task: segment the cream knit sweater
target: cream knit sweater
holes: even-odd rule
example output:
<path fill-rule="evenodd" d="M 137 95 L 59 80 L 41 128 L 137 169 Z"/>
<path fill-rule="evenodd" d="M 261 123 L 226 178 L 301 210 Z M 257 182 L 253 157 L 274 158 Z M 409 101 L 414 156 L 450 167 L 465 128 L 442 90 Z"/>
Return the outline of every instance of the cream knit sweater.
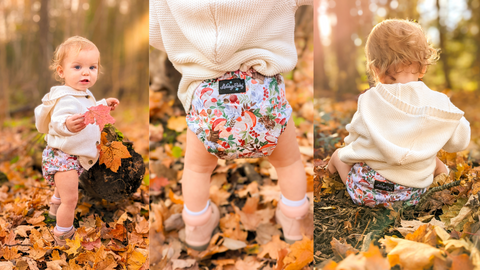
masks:
<path fill-rule="evenodd" d="M 95 164 L 98 158 L 98 153 L 97 146 L 100 140 L 100 131 L 98 125 L 88 124 L 81 132 L 73 133 L 67 129 L 65 122 L 68 117 L 74 114 L 82 114 L 86 112 L 87 108 L 101 104 L 107 105 L 106 99 L 103 99 L 97 102 L 90 91 L 78 91 L 68 86 L 63 85 L 61 86 L 54 86 L 42 99 L 42 104 L 35 108 L 35 122 L 38 132 L 46 134 L 45 139 L 50 147 L 59 149 L 68 154 L 78 156 L 80 164 L 87 170 Z"/>
<path fill-rule="evenodd" d="M 448 152 L 456 152 L 464 150 L 468 146 L 470 139 L 470 124 L 463 116 L 463 112 L 452 104 L 446 95 L 429 89 L 423 82 L 410 82 L 406 84 L 380 84 L 361 95 L 358 101 L 358 108 L 350 124 L 345 127 L 350 134 L 345 138 L 346 146 L 339 150 L 339 159 L 348 164 L 353 164 L 359 162 L 365 162 L 373 169 L 392 182 L 411 187 L 420 188 L 428 187 L 433 182 L 433 173 L 435 169 L 435 157 L 440 148 Z"/>
<path fill-rule="evenodd" d="M 183 75 L 178 90 L 178 96 L 187 112 L 190 108 L 193 91 L 203 80 L 219 77 L 227 71 L 247 70 L 250 66 L 263 75 L 270 76 L 283 72 L 288 72 L 296 66 L 297 56 L 294 40 L 295 18 L 295 13 L 299 5 L 313 4 L 313 0 L 239 0 L 235 1 L 215 0 L 150 0 L 150 44 L 155 47 L 166 52 L 174 67 Z"/>

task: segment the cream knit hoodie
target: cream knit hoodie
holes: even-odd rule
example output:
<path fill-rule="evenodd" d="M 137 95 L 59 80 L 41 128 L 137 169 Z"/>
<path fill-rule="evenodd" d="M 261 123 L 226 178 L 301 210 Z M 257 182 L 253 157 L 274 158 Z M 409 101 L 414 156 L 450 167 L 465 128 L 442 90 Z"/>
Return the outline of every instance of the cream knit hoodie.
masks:
<path fill-rule="evenodd" d="M 174 67 L 183 75 L 179 85 L 178 96 L 187 112 L 189 110 L 194 89 L 204 80 L 219 77 L 227 71 L 234 71 L 240 69 L 245 72 L 250 66 L 263 75 L 270 76 L 283 72 L 288 72 L 296 66 L 297 56 L 294 40 L 295 18 L 295 13 L 299 5 L 313 4 L 313 0 L 238 0 L 234 1 L 220 0 L 150 0 L 150 44 L 155 47 L 166 52 Z"/>
<path fill-rule="evenodd" d="M 91 168 L 96 162 L 98 158 L 98 153 L 97 146 L 100 140 L 100 131 L 98 125 L 89 124 L 82 130 L 76 133 L 70 132 L 67 128 L 65 123 L 67 118 L 74 114 L 82 114 L 86 112 L 87 108 L 101 104 L 107 105 L 106 99 L 103 99 L 97 102 L 90 91 L 78 91 L 68 86 L 63 85 L 61 86 L 54 86 L 42 99 L 42 104 L 35 108 L 35 123 L 38 131 L 46 134 L 45 139 L 50 147 L 59 149 L 68 154 L 78 156 L 80 164 L 87 170 Z"/>
<path fill-rule="evenodd" d="M 448 152 L 456 152 L 464 150 L 468 146 L 470 139 L 470 124 L 463 116 L 464 112 L 454 106 L 446 95 L 429 89 L 423 82 L 410 82 L 406 84 L 380 84 L 361 95 L 358 101 L 358 108 L 350 124 L 345 127 L 350 134 L 345 138 L 346 146 L 339 150 L 339 159 L 348 164 L 353 164 L 359 162 L 365 162 L 373 169 L 392 182 L 411 187 L 420 188 L 428 187 L 432 182 L 436 163 L 435 159 L 437 153 L 441 148 Z"/>

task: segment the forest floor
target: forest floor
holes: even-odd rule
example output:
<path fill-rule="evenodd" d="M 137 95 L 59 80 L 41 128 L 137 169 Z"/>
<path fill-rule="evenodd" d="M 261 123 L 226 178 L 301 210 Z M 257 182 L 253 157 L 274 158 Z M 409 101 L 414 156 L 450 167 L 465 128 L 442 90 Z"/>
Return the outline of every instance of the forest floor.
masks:
<path fill-rule="evenodd" d="M 187 126 L 183 109 L 174 96 L 166 96 L 164 92 L 151 92 L 150 96 L 151 184 L 150 188 L 151 206 L 151 228 L 150 233 L 151 255 L 151 269 L 312 269 L 313 247 L 313 111 L 313 50 L 303 54 L 295 70 L 289 74 L 284 74 L 287 97 L 294 111 L 293 116 L 297 130 L 297 137 L 308 179 L 308 194 L 310 198 L 312 212 L 306 220 L 307 233 L 303 240 L 289 246 L 284 240 L 279 225 L 275 223 L 274 213 L 280 194 L 276 173 L 267 158 L 239 159 L 232 161 L 219 160 L 211 180 L 210 199 L 219 206 L 221 216 L 220 225 L 216 230 L 208 248 L 201 253 L 186 247 L 184 243 L 184 224 L 181 217 L 183 206 L 180 180 L 182 176 Z"/>
<path fill-rule="evenodd" d="M 347 133 L 345 127 L 350 121 L 356 109 L 356 100 L 335 102 L 327 98 L 316 100 L 315 131 L 315 229 L 314 234 L 315 266 L 319 269 L 366 269 L 367 265 L 375 264 L 378 269 L 478 269 L 480 265 L 480 240 L 479 203 L 480 179 L 478 178 L 480 158 L 479 151 L 480 117 L 478 113 L 477 96 L 473 93 L 452 93 L 447 93 L 455 105 L 463 110 L 472 127 L 472 140 L 467 150 L 457 153 L 439 152 L 437 156 L 450 168 L 450 174 L 437 177 L 430 188 L 458 181 L 459 185 L 433 193 L 420 208 L 403 208 L 400 203 L 388 208 L 372 208 L 354 204 L 337 174 L 331 175 L 326 171 L 325 166 L 334 150 L 341 145 Z"/>
<path fill-rule="evenodd" d="M 148 187 L 148 173 L 139 189 L 128 199 L 115 203 L 89 198 L 80 189 L 74 224 L 77 229 L 74 240 L 67 240 L 68 247 L 55 247 L 52 232 L 56 222 L 48 217 L 49 202 L 54 189 L 46 183 L 41 174 L 41 157 L 45 144 L 43 138 L 35 129 L 32 110 L 32 117 L 8 120 L 1 124 L 0 138 L 0 202 L 0 269 L 28 269 L 32 270 L 45 269 L 149 269 L 148 234 L 149 230 Z M 148 107 L 122 103 L 112 115 L 116 120 L 115 127 L 133 142 L 133 147 L 148 163 L 148 135 L 145 131 L 148 127 Z"/>

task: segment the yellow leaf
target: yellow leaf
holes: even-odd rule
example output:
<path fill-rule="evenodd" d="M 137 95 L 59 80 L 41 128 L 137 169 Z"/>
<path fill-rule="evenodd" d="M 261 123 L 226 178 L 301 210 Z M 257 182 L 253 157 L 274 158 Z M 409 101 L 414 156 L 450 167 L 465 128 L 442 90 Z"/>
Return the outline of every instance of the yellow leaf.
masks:
<path fill-rule="evenodd" d="M 135 249 L 127 261 L 128 265 L 128 270 L 136 270 L 140 269 L 145 262 L 147 258 L 146 254 L 146 250 L 143 250 L 138 248 L 136 249 Z"/>
<path fill-rule="evenodd" d="M 68 239 L 66 239 L 66 242 L 67 244 L 70 248 L 67 250 L 65 250 L 66 253 L 70 255 L 75 254 L 79 251 L 78 250 L 81 246 L 81 239 L 76 233 L 74 240 Z"/>

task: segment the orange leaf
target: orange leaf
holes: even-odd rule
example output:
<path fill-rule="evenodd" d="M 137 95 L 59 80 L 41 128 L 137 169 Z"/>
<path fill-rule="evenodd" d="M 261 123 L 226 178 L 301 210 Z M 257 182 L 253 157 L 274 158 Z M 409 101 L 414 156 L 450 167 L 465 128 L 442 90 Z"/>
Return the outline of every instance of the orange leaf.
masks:
<path fill-rule="evenodd" d="M 121 159 L 123 158 L 127 158 L 131 157 L 131 156 L 126 146 L 124 146 L 122 142 L 115 141 L 110 144 L 110 146 L 103 145 L 101 146 L 100 159 L 100 164 L 105 164 L 106 167 L 111 169 L 113 172 L 117 172 L 119 167 L 121 166 Z"/>
<path fill-rule="evenodd" d="M 454 270 L 473 270 L 474 268 L 474 266 L 470 260 L 469 256 L 466 254 L 460 254 L 462 255 L 454 256 L 450 256 L 450 257 L 452 260 L 452 265 L 451 269 Z"/>
<path fill-rule="evenodd" d="M 169 191 L 169 197 L 172 202 L 176 204 L 184 204 L 183 199 L 179 198 L 175 195 L 171 189 Z"/>
<path fill-rule="evenodd" d="M 89 107 L 87 112 L 83 115 L 85 119 L 84 122 L 86 124 L 96 124 L 99 126 L 100 130 L 101 131 L 105 125 L 105 124 L 109 123 L 111 124 L 115 123 L 115 122 L 114 118 L 110 115 L 110 112 L 111 108 L 107 106 L 101 104 L 101 105 Z"/>
<path fill-rule="evenodd" d="M 279 251 L 283 249 L 288 247 L 287 243 L 281 240 L 279 235 L 273 235 L 272 240 L 266 244 L 261 246 L 262 248 L 262 252 L 257 255 L 258 258 L 264 258 L 267 254 L 271 257 L 270 258 L 278 260 L 279 258 Z"/>
<path fill-rule="evenodd" d="M 309 238 L 304 237 L 302 241 L 298 241 L 290 246 L 291 251 L 284 260 L 286 264 L 290 262 L 291 263 L 286 266 L 285 270 L 290 270 L 301 269 L 312 261 L 313 261 L 313 240 L 307 239 Z"/>
<path fill-rule="evenodd" d="M 15 247 L 10 247 L 12 248 L 6 247 L 5 247 L 3 256 L 5 259 L 9 261 L 17 258 L 21 257 L 21 254 L 18 254 L 18 249 Z"/>

